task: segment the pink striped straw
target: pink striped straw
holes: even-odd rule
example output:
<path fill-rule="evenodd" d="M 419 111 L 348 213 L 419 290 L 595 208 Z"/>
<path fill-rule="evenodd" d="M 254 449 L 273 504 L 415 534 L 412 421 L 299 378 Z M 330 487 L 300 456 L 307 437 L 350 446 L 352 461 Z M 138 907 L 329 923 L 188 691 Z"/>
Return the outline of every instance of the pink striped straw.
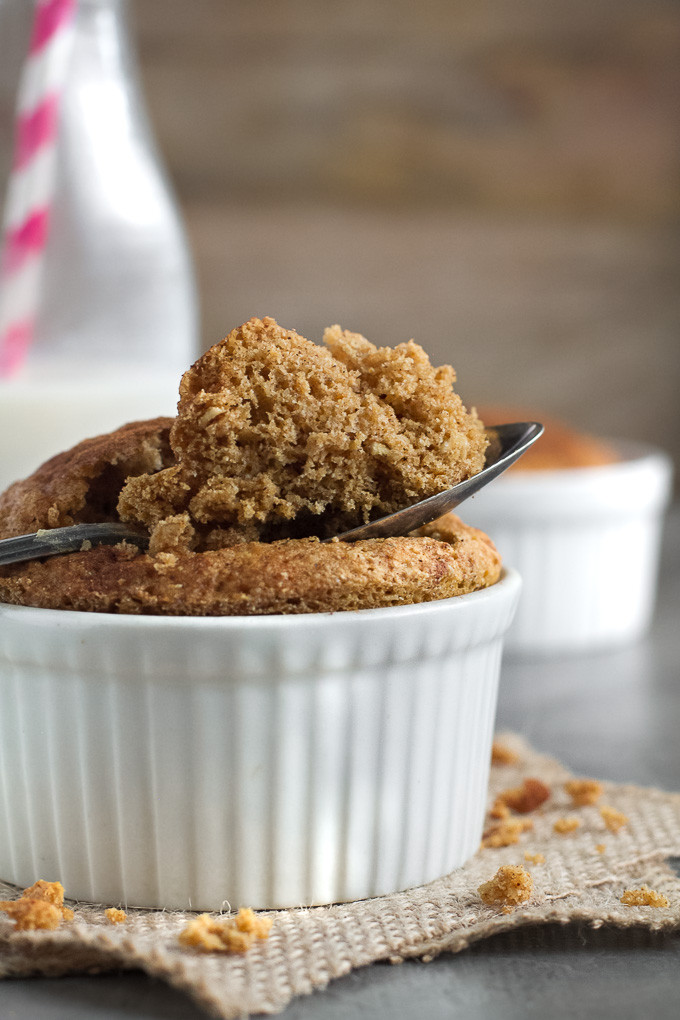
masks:
<path fill-rule="evenodd" d="M 41 275 L 48 235 L 54 188 L 55 159 L 60 101 L 71 52 L 77 0 L 36 0 L 30 43 L 19 86 L 15 126 L 14 157 L 8 185 L 4 219 L 2 252 L 0 256 L 0 377 L 8 377 L 16 373 L 24 363 L 34 335 L 39 302 Z"/>

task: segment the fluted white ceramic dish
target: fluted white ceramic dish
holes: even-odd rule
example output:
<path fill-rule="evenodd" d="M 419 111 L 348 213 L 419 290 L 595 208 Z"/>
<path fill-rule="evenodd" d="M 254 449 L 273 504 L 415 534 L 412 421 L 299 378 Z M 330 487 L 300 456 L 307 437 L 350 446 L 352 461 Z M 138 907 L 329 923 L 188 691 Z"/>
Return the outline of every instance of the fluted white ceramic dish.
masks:
<path fill-rule="evenodd" d="M 24 886 L 39 878 L 60 879 L 70 897 L 108 903 L 164 908 L 219 909 L 225 904 L 272 908 L 364 898 L 418 885 L 460 866 L 478 847 L 483 821 L 502 643 L 519 597 L 519 576 L 507 570 L 496 586 L 456 598 L 417 605 L 345 613 L 279 617 L 205 618 L 136 617 L 0 606 L 0 877 Z"/>
<path fill-rule="evenodd" d="M 670 498 L 672 471 L 670 458 L 660 450 L 632 442 L 610 442 L 622 459 L 604 466 L 543 471 L 513 470 L 461 507 L 460 517 L 491 535 L 504 559 L 519 571 L 523 580 L 522 597 L 505 645 L 511 654 L 547 655 L 586 652 L 625 644 L 641 637 L 649 627 L 655 602 L 663 514 Z"/>

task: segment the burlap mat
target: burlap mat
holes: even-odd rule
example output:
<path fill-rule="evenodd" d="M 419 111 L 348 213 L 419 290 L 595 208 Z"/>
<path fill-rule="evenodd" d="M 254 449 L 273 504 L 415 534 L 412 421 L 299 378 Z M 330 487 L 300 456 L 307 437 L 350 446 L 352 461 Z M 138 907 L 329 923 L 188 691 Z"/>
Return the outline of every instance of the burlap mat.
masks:
<path fill-rule="evenodd" d="M 589 922 L 592 926 L 639 927 L 657 931 L 680 930 L 680 881 L 664 859 L 680 854 L 680 794 L 605 783 L 601 802 L 620 809 L 630 820 L 616 835 L 606 829 L 597 805 L 573 809 L 562 783 L 571 776 L 559 763 L 528 748 L 517 736 L 503 735 L 503 743 L 520 752 L 517 765 L 492 767 L 490 804 L 499 791 L 518 784 L 526 776 L 537 776 L 552 787 L 552 797 L 533 815 L 534 825 L 513 847 L 481 850 L 465 867 L 426 886 L 390 896 L 336 906 L 274 912 L 271 936 L 242 956 L 203 954 L 179 946 L 176 936 L 194 914 L 130 910 L 124 925 L 110 925 L 100 907 L 75 903 L 76 919 L 53 932 L 13 932 L 13 924 L 0 913 L 0 976 L 57 975 L 136 967 L 181 989 L 212 1015 L 227 1018 L 280 1011 L 296 996 L 307 994 L 355 968 L 381 960 L 397 962 L 409 957 L 431 958 L 441 952 L 456 952 L 489 935 L 531 924 Z M 521 864 L 532 873 L 534 889 L 531 901 L 507 913 L 483 904 L 476 889 L 493 875 L 501 864 Z M 624 889 L 644 884 L 667 895 L 669 908 L 629 907 L 619 901 Z M 556 818 L 579 815 L 583 826 L 566 836 L 552 831 Z M 544 865 L 525 862 L 525 852 L 544 854 Z M 0 882 L 0 898 L 12 898 L 18 890 Z M 52 881 L 60 876 L 35 875 Z M 605 844 L 605 852 L 597 852 L 596 845 Z"/>

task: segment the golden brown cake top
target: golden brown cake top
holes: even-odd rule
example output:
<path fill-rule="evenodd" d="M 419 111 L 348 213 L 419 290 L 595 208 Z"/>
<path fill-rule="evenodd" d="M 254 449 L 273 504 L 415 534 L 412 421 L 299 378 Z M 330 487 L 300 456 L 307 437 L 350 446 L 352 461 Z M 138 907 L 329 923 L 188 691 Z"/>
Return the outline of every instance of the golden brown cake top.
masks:
<path fill-rule="evenodd" d="M 450 516 L 437 523 L 437 532 L 425 528 L 418 536 L 380 540 L 321 543 L 315 539 L 293 539 L 271 543 L 247 542 L 217 550 L 144 553 L 128 545 L 102 546 L 86 551 L 0 568 L 0 602 L 49 608 L 133 614 L 212 616 L 295 614 L 357 610 L 432 601 L 469 593 L 496 583 L 502 570 L 499 554 L 486 535 Z"/>

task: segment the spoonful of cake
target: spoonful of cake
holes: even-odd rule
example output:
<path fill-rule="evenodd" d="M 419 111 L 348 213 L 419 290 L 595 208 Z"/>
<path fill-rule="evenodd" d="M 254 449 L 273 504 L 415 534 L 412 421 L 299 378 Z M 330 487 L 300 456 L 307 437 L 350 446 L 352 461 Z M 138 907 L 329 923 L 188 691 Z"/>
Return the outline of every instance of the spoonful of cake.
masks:
<path fill-rule="evenodd" d="M 478 492 L 512 465 L 543 434 L 543 426 L 533 421 L 498 425 L 486 428 L 489 444 L 486 451 L 485 464 L 482 470 L 447 490 L 324 541 L 350 541 L 403 536 L 441 517 Z M 96 545 L 113 545 L 125 541 L 143 550 L 149 546 L 149 536 L 137 528 L 117 522 L 79 524 L 65 527 L 41 530 L 35 533 L 0 540 L 0 566 L 85 550 Z"/>
<path fill-rule="evenodd" d="M 152 450 L 153 423 L 134 423 L 111 435 L 84 441 L 0 495 L 0 553 L 1 564 L 127 541 L 156 555 L 162 552 L 199 554 L 246 542 L 267 543 L 285 539 L 356 540 L 402 536 L 444 515 L 500 474 L 542 433 L 541 425 L 526 421 L 486 429 L 473 408 L 467 409 L 453 387 L 457 377 L 452 365 L 433 366 L 423 348 L 413 341 L 380 348 L 361 335 L 332 325 L 325 331 L 321 346 L 267 318 L 252 318 L 205 352 L 181 377 L 176 418 L 167 421 L 164 440 L 156 436 Z"/>

